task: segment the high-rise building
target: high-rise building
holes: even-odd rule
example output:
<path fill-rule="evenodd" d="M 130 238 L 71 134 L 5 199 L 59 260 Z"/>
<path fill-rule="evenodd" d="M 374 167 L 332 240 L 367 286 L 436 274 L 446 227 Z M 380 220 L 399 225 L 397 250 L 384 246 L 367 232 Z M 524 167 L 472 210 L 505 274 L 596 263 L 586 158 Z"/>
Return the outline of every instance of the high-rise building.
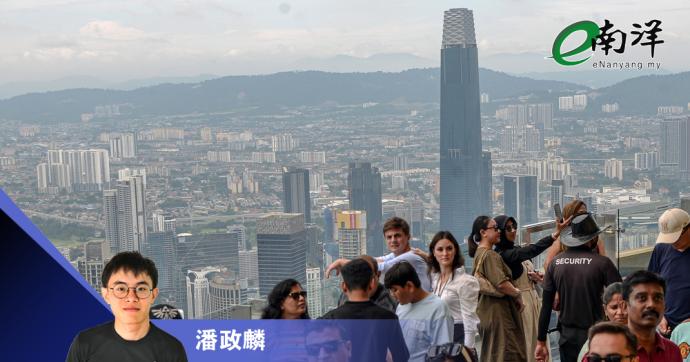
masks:
<path fill-rule="evenodd" d="M 334 211 L 330 208 L 323 208 L 322 212 L 324 227 L 324 242 L 326 243 L 333 242 L 334 238 Z"/>
<path fill-rule="evenodd" d="M 605 161 L 604 169 L 604 173 L 606 178 L 617 179 L 622 182 L 623 176 L 623 160 L 619 160 L 615 159 L 609 159 Z"/>
<path fill-rule="evenodd" d="M 68 165 L 72 184 L 75 191 L 101 191 L 104 185 L 110 181 L 110 174 L 109 155 L 107 150 L 102 150 L 95 149 L 91 150 L 48 150 L 48 165 L 63 164 Z"/>
<path fill-rule="evenodd" d="M 480 209 L 481 213 L 485 215 L 493 215 L 493 176 L 492 169 L 493 165 L 491 152 L 487 151 L 482 151 L 482 165 L 480 181 L 480 198 L 481 196 Z"/>
<path fill-rule="evenodd" d="M 213 143 L 214 139 L 213 130 L 209 127 L 204 127 L 200 129 L 200 137 L 203 142 L 208 143 Z"/>
<path fill-rule="evenodd" d="M 394 190 L 405 190 L 406 186 L 406 177 L 403 175 L 392 175 L 391 178 L 391 189 Z"/>
<path fill-rule="evenodd" d="M 541 103 L 539 104 L 531 104 L 529 107 L 530 118 L 534 123 L 538 129 L 543 130 L 553 130 L 553 108 L 552 104 L 548 103 Z"/>
<path fill-rule="evenodd" d="M 257 248 L 253 248 L 249 250 L 239 250 L 239 264 L 240 268 L 239 275 L 240 279 L 247 279 L 249 287 L 258 287 L 259 276 L 258 275 L 258 255 Z"/>
<path fill-rule="evenodd" d="M 674 117 L 662 120 L 661 124 L 660 143 L 659 166 L 663 174 L 676 174 L 684 181 L 690 180 L 690 117 Z"/>
<path fill-rule="evenodd" d="M 443 36 L 441 54 L 440 165 L 440 228 L 451 231 L 456 236 L 467 235 L 478 210 L 483 209 L 482 201 L 490 197 L 477 194 L 483 190 L 480 185 L 482 172 L 482 152 L 477 43 L 475 37 L 473 14 L 471 10 L 457 8 L 444 11 Z"/>
<path fill-rule="evenodd" d="M 110 151 L 110 156 L 114 159 L 119 159 L 136 158 L 136 136 L 132 133 L 123 133 L 121 134 L 111 134 L 109 139 Z"/>
<path fill-rule="evenodd" d="M 571 173 L 570 163 L 562 158 L 560 157 L 549 157 L 544 159 L 528 160 L 527 163 L 527 174 L 538 176 L 537 177 L 539 181 L 550 182 L 555 179 L 566 179 Z"/>
<path fill-rule="evenodd" d="M 358 257 L 363 254 L 367 254 L 367 235 L 366 212 L 360 211 L 354 211 L 348 210 L 346 211 L 338 211 L 336 215 L 336 228 L 338 237 L 337 240 L 339 247 L 339 254 L 340 258 L 353 259 Z"/>
<path fill-rule="evenodd" d="M 259 275 L 259 287 L 260 295 L 264 296 L 268 295 L 275 285 L 286 278 L 296 279 L 301 285 L 306 285 L 306 235 L 303 214 L 271 213 L 258 219 L 256 224 L 257 230 L 258 267 Z"/>
<path fill-rule="evenodd" d="M 100 291 L 102 286 L 101 277 L 105 261 L 110 257 L 108 249 L 103 241 L 90 241 L 83 244 L 83 256 L 77 259 L 77 268 L 79 272 L 85 279 L 89 285 L 97 291 Z"/>
<path fill-rule="evenodd" d="M 144 187 L 146 187 L 147 181 L 146 173 L 146 169 L 145 167 L 141 167 L 139 168 L 125 168 L 118 170 L 118 180 L 121 181 L 127 180 L 133 176 L 141 176 L 143 180 Z"/>
<path fill-rule="evenodd" d="M 147 233 L 147 238 L 145 255 L 153 260 L 156 265 L 158 272 L 158 277 L 159 299 L 182 308 L 184 306 L 178 304 L 179 298 L 176 281 L 177 273 L 177 239 L 173 228 L 168 230 L 161 230 Z"/>
<path fill-rule="evenodd" d="M 410 227 L 410 234 L 413 239 L 424 240 L 424 218 L 425 214 L 423 202 L 420 200 L 409 200 L 411 201 L 406 201 L 400 205 L 396 205 L 393 210 L 395 216 L 399 217 L 407 221 Z"/>
<path fill-rule="evenodd" d="M 246 231 L 247 230 L 245 226 L 241 224 L 237 224 L 235 225 L 231 225 L 227 227 L 228 232 L 231 233 L 236 233 L 238 238 L 238 250 L 246 250 L 247 246 Z"/>
<path fill-rule="evenodd" d="M 408 159 L 406 155 L 395 155 L 393 159 L 393 170 L 396 171 L 403 171 L 407 170 L 408 166 Z"/>
<path fill-rule="evenodd" d="M 170 231 L 174 235 L 176 235 L 176 219 L 174 215 L 168 212 L 157 210 L 152 213 L 152 228 L 154 232 L 163 232 Z"/>
<path fill-rule="evenodd" d="M 573 105 L 575 109 L 579 109 L 581 110 L 586 108 L 588 99 L 586 94 L 578 94 L 573 96 Z"/>
<path fill-rule="evenodd" d="M 283 207 L 285 213 L 300 213 L 304 214 L 306 223 L 311 223 L 311 206 L 309 190 L 309 171 L 306 169 L 298 169 L 283 167 L 282 182 L 283 180 Z"/>
<path fill-rule="evenodd" d="M 272 152 L 289 152 L 293 151 L 298 144 L 297 140 L 293 138 L 292 134 L 282 134 L 278 135 L 272 136 Z"/>
<path fill-rule="evenodd" d="M 532 175 L 504 175 L 504 211 L 506 215 L 513 216 L 517 221 L 518 225 L 526 225 L 538 222 L 538 186 L 537 177 Z"/>
<path fill-rule="evenodd" d="M 309 314 L 311 318 L 320 318 L 324 313 L 322 306 L 322 289 L 321 272 L 320 268 L 307 268 L 306 271 L 307 284 L 306 282 L 307 299 L 307 303 L 309 310 Z"/>
<path fill-rule="evenodd" d="M 114 189 L 104 191 L 103 198 L 106 239 L 110 247 L 111 252 L 115 254 L 121 251 L 143 251 L 146 240 L 146 229 L 145 190 L 142 176 L 133 176 L 126 180 L 118 181 Z"/>
<path fill-rule="evenodd" d="M 655 151 L 651 152 L 635 153 L 635 160 L 634 167 L 636 170 L 640 170 L 645 171 L 654 170 L 658 167 L 659 161 L 659 153 Z"/>
<path fill-rule="evenodd" d="M 235 312 L 234 307 L 247 304 L 248 300 L 248 287 L 246 279 L 238 279 L 234 273 L 223 269 L 221 272 L 211 272 L 206 275 L 209 281 L 209 307 L 208 314 L 204 319 L 228 320 L 235 319 L 239 319 Z"/>
<path fill-rule="evenodd" d="M 681 180 L 686 181 L 690 181 L 690 117 L 686 117 L 685 120 L 680 122 L 679 133 L 679 171 Z"/>
<path fill-rule="evenodd" d="M 300 162 L 305 163 L 317 163 L 324 164 L 326 163 L 326 159 L 325 152 L 323 151 L 304 151 L 300 152 Z"/>
<path fill-rule="evenodd" d="M 382 233 L 382 205 L 381 182 L 381 175 L 378 168 L 374 167 L 368 162 L 349 162 L 348 185 L 349 207 L 352 210 L 358 210 L 366 212 L 367 240 L 367 254 L 379 256 L 384 254 L 384 245 Z"/>
<path fill-rule="evenodd" d="M 187 319 L 208 319 L 211 311 L 210 306 L 210 298 L 208 274 L 215 272 L 220 272 L 221 268 L 208 266 L 208 267 L 199 268 L 188 270 L 186 274 L 186 294 L 187 308 L 186 313 Z"/>
<path fill-rule="evenodd" d="M 553 179 L 550 186 L 551 194 L 551 205 L 558 203 L 563 207 L 563 195 L 567 192 L 564 180 L 558 179 Z"/>
<path fill-rule="evenodd" d="M 323 228 L 316 224 L 312 223 L 313 224 L 306 224 L 307 257 L 307 267 L 320 267 L 324 265 L 323 254 L 323 237 L 324 233 Z"/>
<path fill-rule="evenodd" d="M 559 97 L 559 110 L 566 111 L 570 111 L 574 109 L 574 101 L 573 96 L 561 96 L 563 97 Z"/>

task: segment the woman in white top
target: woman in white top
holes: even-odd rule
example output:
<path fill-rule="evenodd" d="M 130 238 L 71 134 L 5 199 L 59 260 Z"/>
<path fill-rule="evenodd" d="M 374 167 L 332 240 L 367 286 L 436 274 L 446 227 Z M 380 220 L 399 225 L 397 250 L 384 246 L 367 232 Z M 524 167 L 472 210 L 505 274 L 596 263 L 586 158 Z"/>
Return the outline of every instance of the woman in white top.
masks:
<path fill-rule="evenodd" d="M 479 318 L 476 311 L 479 293 L 479 284 L 476 278 L 465 272 L 463 258 L 458 243 L 452 234 L 447 231 L 440 231 L 433 237 L 429 249 L 430 255 L 426 258 L 429 263 L 429 271 L 432 283 L 432 292 L 444 300 L 451 311 L 454 321 L 454 341 L 462 343 L 476 356 L 475 343 L 475 338 L 478 332 Z"/>

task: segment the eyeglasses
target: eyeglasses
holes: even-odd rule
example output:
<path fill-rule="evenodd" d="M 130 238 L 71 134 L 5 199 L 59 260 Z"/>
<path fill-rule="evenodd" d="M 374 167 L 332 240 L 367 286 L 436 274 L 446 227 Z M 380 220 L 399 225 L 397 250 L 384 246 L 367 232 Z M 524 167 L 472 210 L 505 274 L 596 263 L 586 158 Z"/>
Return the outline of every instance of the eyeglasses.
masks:
<path fill-rule="evenodd" d="M 108 288 L 113 291 L 113 295 L 120 299 L 126 298 L 129 293 L 129 289 L 133 289 L 137 298 L 141 299 L 145 299 L 149 297 L 153 289 L 148 287 L 148 285 L 139 285 L 135 287 L 129 287 L 125 284 L 118 284 L 113 287 Z"/>
<path fill-rule="evenodd" d="M 495 231 L 500 231 L 500 228 L 496 225 L 492 226 L 490 226 L 486 228 L 486 230 L 493 229 Z"/>
<path fill-rule="evenodd" d="M 586 356 L 586 361 L 591 362 L 620 362 L 626 359 L 632 360 L 636 355 L 634 354 L 624 356 L 620 354 L 609 354 L 603 357 L 595 353 L 591 353 Z"/>
<path fill-rule="evenodd" d="M 514 225 L 510 225 L 506 226 L 505 230 L 508 232 L 510 232 L 517 231 L 518 229 L 517 225 L 513 226 Z"/>
<path fill-rule="evenodd" d="M 308 355 L 313 356 L 318 356 L 322 348 L 329 354 L 335 353 L 339 349 L 340 345 L 346 341 L 340 340 L 334 340 L 317 344 L 306 345 L 306 350 Z"/>
<path fill-rule="evenodd" d="M 301 291 L 297 292 L 292 292 L 288 294 L 288 298 L 289 297 L 295 300 L 299 300 L 300 296 L 305 298 L 306 300 L 307 295 L 307 291 Z"/>
<path fill-rule="evenodd" d="M 430 347 L 427 352 L 427 356 L 426 360 L 431 362 L 440 361 L 444 361 L 446 357 L 454 357 L 458 356 L 462 353 L 463 349 L 463 344 L 459 343 L 449 343 L 441 345 L 435 346 Z"/>

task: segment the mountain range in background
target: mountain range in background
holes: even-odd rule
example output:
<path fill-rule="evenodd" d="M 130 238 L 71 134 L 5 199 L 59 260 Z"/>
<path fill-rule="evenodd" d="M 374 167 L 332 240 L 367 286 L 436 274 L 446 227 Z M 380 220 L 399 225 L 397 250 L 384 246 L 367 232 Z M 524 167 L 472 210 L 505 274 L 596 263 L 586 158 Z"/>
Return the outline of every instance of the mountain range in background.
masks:
<path fill-rule="evenodd" d="M 293 71 L 266 75 L 230 76 L 187 83 L 167 83 L 124 90 L 83 88 L 22 95 L 0 101 L 0 118 L 37 122 L 78 122 L 84 113 L 94 113 L 99 106 L 118 105 L 120 115 L 132 117 L 201 113 L 227 112 L 240 107 L 260 107 L 272 109 L 284 106 L 317 106 L 327 104 L 359 104 L 372 102 L 385 104 L 398 101 L 415 102 L 438 102 L 440 92 L 439 67 L 395 72 L 337 73 L 317 71 Z M 604 103 L 619 103 L 621 115 L 656 114 L 658 106 L 669 105 L 686 106 L 690 100 L 690 72 L 662 75 L 649 75 L 626 80 L 611 86 L 594 90 L 580 84 L 551 80 L 538 80 L 480 68 L 480 90 L 490 95 L 492 103 L 483 106 L 486 112 L 507 102 L 517 103 L 516 97 L 526 97 L 521 100 L 532 103 L 547 102 L 557 105 L 559 96 L 586 93 L 590 95 L 587 114 L 599 114 Z"/>
<path fill-rule="evenodd" d="M 546 58 L 544 54 L 525 52 L 526 53 L 508 54 L 504 53 L 480 56 L 480 64 L 483 68 L 501 71 L 512 75 L 542 80 L 551 80 L 569 82 L 595 88 L 607 87 L 624 80 L 644 75 L 661 74 L 670 74 L 669 70 L 647 71 L 630 70 L 626 71 L 592 70 L 584 66 L 573 67 L 573 71 L 558 65 L 552 60 Z M 280 65 L 273 61 L 270 74 L 281 71 L 317 71 L 343 73 L 374 72 L 382 71 L 389 72 L 399 72 L 410 69 L 437 68 L 440 60 L 422 57 L 408 53 L 383 53 L 365 57 L 358 57 L 347 55 L 339 55 L 321 58 L 303 58 Z M 193 76 L 154 77 L 121 81 L 107 80 L 91 76 L 73 76 L 47 81 L 20 81 L 0 84 L 0 99 L 6 99 L 16 96 L 31 93 L 81 88 L 91 88 L 121 90 L 127 90 L 167 83 L 195 83 L 221 77 L 215 74 L 200 74 Z M 256 73 L 243 73 L 241 67 L 234 70 L 233 75 L 255 75 Z"/>
<path fill-rule="evenodd" d="M 129 90 L 75 89 L 23 95 L 0 101 L 0 118 L 42 122 L 62 122 L 79 121 L 83 113 L 93 113 L 98 106 L 119 105 L 121 115 L 138 116 L 225 112 L 241 107 L 317 106 L 332 103 L 338 104 L 387 103 L 399 101 L 416 102 L 438 102 L 440 93 L 439 68 L 426 68 L 393 73 L 380 72 L 362 73 L 332 73 L 316 71 L 286 72 L 268 75 L 230 76 L 193 83 L 163 84 Z M 571 83 L 524 78 L 480 68 L 480 88 L 494 99 L 503 99 L 532 94 L 538 98 L 543 97 L 551 98 L 557 94 L 587 91 L 587 87 Z"/>

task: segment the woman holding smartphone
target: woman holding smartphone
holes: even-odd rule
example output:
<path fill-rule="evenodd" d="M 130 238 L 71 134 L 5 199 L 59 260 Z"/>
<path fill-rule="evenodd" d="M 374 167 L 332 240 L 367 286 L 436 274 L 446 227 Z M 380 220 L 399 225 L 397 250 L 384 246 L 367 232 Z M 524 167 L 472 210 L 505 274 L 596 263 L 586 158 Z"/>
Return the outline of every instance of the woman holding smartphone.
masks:
<path fill-rule="evenodd" d="M 515 245 L 518 227 L 516 220 L 512 217 L 505 215 L 501 215 L 494 218 L 500 230 L 500 240 L 495 249 L 511 270 L 513 283 L 520 291 L 524 307 L 522 311 L 523 327 L 527 351 L 534 351 L 536 347 L 538 320 L 541 307 L 541 301 L 535 288 L 536 284 L 543 280 L 543 274 L 536 272 L 530 259 L 537 256 L 550 247 L 570 221 L 571 217 L 562 222 L 557 221 L 557 227 L 554 233 L 543 238 L 536 243 L 520 247 Z M 534 361 L 534 353 L 527 353 L 528 361 Z"/>

